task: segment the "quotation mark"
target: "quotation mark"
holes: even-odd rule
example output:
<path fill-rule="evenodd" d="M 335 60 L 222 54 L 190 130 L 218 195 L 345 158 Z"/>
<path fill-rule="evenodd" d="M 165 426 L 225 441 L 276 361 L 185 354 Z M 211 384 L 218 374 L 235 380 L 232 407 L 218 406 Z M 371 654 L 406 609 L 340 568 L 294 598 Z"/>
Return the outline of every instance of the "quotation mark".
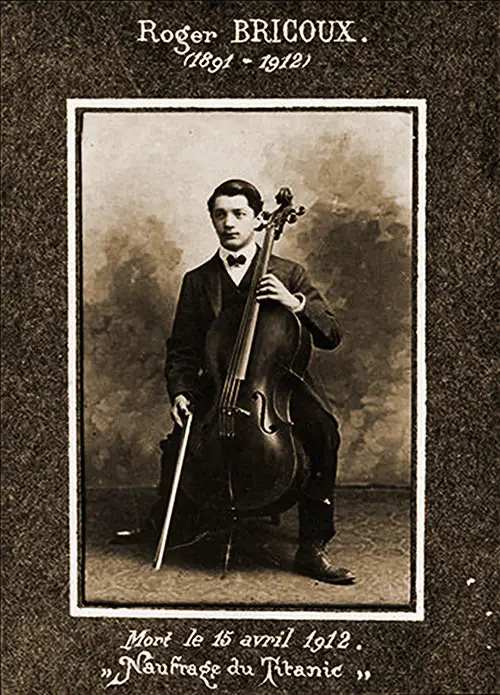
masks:
<path fill-rule="evenodd" d="M 357 679 L 358 681 L 363 679 L 367 681 L 371 676 L 371 675 L 370 671 L 366 671 L 363 673 L 362 671 L 358 670 L 357 671 Z"/>
<path fill-rule="evenodd" d="M 112 670 L 108 668 L 103 668 L 101 671 L 101 678 L 110 678 L 112 674 Z"/>

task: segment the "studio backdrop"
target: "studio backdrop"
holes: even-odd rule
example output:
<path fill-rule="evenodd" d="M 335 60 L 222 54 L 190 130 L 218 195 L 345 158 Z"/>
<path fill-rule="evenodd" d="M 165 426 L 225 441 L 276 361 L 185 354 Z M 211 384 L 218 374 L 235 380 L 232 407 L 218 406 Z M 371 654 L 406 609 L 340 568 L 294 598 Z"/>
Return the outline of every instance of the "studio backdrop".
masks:
<path fill-rule="evenodd" d="M 229 109 L 111 110 L 86 111 L 80 120 L 81 150 L 81 290 L 83 361 L 83 439 L 85 484 L 89 487 L 155 486 L 159 475 L 159 442 L 172 429 L 163 373 L 166 347 L 183 273 L 213 256 L 218 244 L 205 203 L 216 185 L 229 178 L 244 178 L 259 187 L 269 211 L 275 207 L 274 196 L 281 186 L 291 187 L 295 204 L 307 207 L 307 213 L 277 242 L 275 253 L 302 263 L 335 312 L 344 334 L 341 346 L 333 352 L 314 351 L 311 371 L 340 422 L 341 438 L 339 484 L 407 486 L 411 477 L 412 234 L 414 216 L 414 112 L 405 108 L 319 109 Z"/>

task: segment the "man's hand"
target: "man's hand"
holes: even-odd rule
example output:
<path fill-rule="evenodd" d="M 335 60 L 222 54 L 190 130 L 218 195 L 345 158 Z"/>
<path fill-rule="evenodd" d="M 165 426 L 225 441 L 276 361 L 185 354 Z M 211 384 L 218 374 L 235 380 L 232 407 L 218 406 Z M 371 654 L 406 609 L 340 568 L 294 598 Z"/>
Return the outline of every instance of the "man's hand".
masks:
<path fill-rule="evenodd" d="M 301 298 L 292 294 L 276 276 L 272 274 L 265 274 L 258 287 L 256 296 L 258 301 L 267 300 L 271 300 L 279 302 L 285 307 L 293 312 L 297 312 L 303 303 Z"/>
<path fill-rule="evenodd" d="M 173 418 L 175 422 L 181 429 L 184 425 L 184 423 L 191 411 L 190 408 L 190 400 L 181 394 L 175 398 L 171 412 Z"/>

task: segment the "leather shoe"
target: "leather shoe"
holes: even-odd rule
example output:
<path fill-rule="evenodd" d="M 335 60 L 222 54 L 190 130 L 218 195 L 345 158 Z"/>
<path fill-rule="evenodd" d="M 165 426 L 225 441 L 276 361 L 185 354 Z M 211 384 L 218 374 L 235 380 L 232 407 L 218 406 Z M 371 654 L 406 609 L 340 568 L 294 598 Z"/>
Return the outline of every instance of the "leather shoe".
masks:
<path fill-rule="evenodd" d="M 355 575 L 349 570 L 345 568 L 334 568 L 328 559 L 325 550 L 325 543 L 321 542 L 313 542 L 301 545 L 298 549 L 295 557 L 294 570 L 299 573 L 310 577 L 319 581 L 334 584 L 346 585 L 354 583 L 356 579 Z"/>

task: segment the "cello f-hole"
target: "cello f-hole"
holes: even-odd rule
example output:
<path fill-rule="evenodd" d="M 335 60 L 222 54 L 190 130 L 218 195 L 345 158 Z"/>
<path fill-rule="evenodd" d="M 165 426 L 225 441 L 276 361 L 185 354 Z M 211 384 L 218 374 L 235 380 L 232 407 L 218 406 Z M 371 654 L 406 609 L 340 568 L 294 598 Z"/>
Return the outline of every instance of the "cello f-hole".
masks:
<path fill-rule="evenodd" d="M 252 399 L 257 402 L 258 415 L 258 419 L 260 428 L 264 433 L 269 434 L 274 434 L 277 430 L 277 426 L 269 422 L 268 415 L 267 400 L 264 394 L 259 391 L 255 391 L 252 395 Z"/>

